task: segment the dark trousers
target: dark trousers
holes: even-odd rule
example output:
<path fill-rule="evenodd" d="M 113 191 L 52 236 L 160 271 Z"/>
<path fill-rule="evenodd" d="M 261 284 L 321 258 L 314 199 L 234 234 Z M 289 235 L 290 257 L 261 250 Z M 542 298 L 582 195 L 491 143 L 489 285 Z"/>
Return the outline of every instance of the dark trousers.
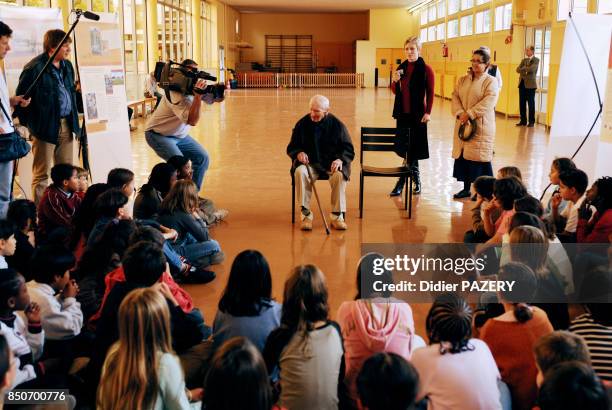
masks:
<path fill-rule="evenodd" d="M 520 122 L 526 124 L 526 123 L 533 124 L 535 123 L 535 95 L 536 89 L 528 89 L 524 87 L 524 83 L 521 81 L 519 88 L 520 115 Z M 527 123 L 527 104 L 529 107 L 529 120 Z"/>
<path fill-rule="evenodd" d="M 418 125 L 420 125 L 420 118 L 414 115 L 407 114 L 399 117 L 396 121 L 396 128 L 409 128 L 415 137 L 417 136 L 416 130 Z M 419 163 L 417 159 L 410 159 L 408 164 L 411 169 L 415 174 L 418 179 L 419 173 Z"/>

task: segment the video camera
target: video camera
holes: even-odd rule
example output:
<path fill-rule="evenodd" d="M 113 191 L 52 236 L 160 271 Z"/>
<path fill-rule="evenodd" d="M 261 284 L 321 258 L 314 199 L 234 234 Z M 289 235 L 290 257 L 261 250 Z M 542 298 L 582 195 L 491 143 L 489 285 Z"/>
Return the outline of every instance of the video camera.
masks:
<path fill-rule="evenodd" d="M 223 101 L 224 96 L 225 86 L 222 84 L 209 85 L 203 88 L 197 87 L 198 80 L 216 81 L 217 78 L 204 71 L 200 71 L 189 66 L 171 61 L 166 62 L 157 62 L 154 74 L 156 80 L 165 91 L 167 99 L 171 102 L 170 91 L 174 91 L 186 95 L 191 95 L 198 94 L 213 102 Z"/>

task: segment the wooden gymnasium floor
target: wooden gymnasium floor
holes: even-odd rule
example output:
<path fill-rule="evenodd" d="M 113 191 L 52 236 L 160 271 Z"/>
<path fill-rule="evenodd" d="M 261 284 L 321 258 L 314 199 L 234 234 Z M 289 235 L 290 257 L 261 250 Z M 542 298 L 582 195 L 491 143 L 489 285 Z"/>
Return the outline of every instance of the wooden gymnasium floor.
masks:
<path fill-rule="evenodd" d="M 257 249 L 265 255 L 270 264 L 273 277 L 273 297 L 282 302 L 283 282 L 294 265 L 310 263 L 315 264 L 325 273 L 330 293 L 331 314 L 333 318 L 341 302 L 352 299 L 355 293 L 355 273 L 362 243 L 433 243 L 460 242 L 470 223 L 469 212 L 472 202 L 452 200 L 452 194 L 462 186 L 452 178 L 451 137 L 454 123 L 449 101 L 436 98 L 429 128 L 430 159 L 421 161 L 422 195 L 414 197 L 413 218 L 409 221 L 402 209 L 401 199 L 392 199 L 387 196 L 396 181 L 391 178 L 366 178 L 364 219 L 358 219 L 359 157 L 355 158 L 352 169 L 353 177 L 347 187 L 347 232 L 332 231 L 331 235 L 326 235 L 313 198 L 312 206 L 315 216 L 313 232 L 304 233 L 291 224 L 289 160 L 285 152 L 294 123 L 308 111 L 308 101 L 313 94 L 321 93 L 331 100 L 331 111 L 345 123 L 351 135 L 358 156 L 360 126 L 395 126 L 391 115 L 394 96 L 386 89 L 253 89 L 229 91 L 224 103 L 205 107 L 198 126 L 193 128 L 191 135 L 203 144 L 211 157 L 211 165 L 204 180 L 203 195 L 214 200 L 215 204 L 230 211 L 227 221 L 211 229 L 212 237 L 219 241 L 226 256 L 226 263 L 213 267 L 218 277 L 212 284 L 187 286 L 196 304 L 203 311 L 207 323 L 211 324 L 234 257 L 244 249 Z M 495 149 L 494 170 L 506 165 L 520 166 L 530 192 L 540 193 L 550 165 L 544 163 L 548 137 L 543 125 L 533 128 L 515 127 L 516 118 L 507 120 L 498 114 Z M 160 160 L 144 141 L 144 119 L 133 120 L 138 129 L 132 133 L 133 164 L 138 186 L 146 181 L 150 169 Z M 402 161 L 392 153 L 369 153 L 365 162 L 392 166 Z M 413 306 L 418 333 L 423 334 L 427 306 Z M 329 184 L 322 180 L 317 186 L 325 210 L 330 211 Z"/>

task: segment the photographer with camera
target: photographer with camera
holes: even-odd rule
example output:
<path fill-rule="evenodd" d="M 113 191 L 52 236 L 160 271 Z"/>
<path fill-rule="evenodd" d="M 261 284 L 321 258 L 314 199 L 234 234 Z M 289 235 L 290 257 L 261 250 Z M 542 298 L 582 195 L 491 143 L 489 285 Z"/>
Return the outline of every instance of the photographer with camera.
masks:
<path fill-rule="evenodd" d="M 197 124 L 199 120 L 205 81 L 197 70 L 199 66 L 193 60 L 187 59 L 181 63 L 182 68 L 170 70 L 172 75 L 186 79 L 189 85 L 197 78 L 193 87 L 179 87 L 180 91 L 174 89 L 171 81 L 166 85 L 167 89 L 158 107 L 147 121 L 145 131 L 146 142 L 162 159 L 167 160 L 176 155 L 181 155 L 191 160 L 193 168 L 193 174 L 192 179 L 200 192 L 205 173 L 209 165 L 209 157 L 207 151 L 189 135 L 189 129 Z M 160 80 L 160 85 L 164 86 L 164 82 Z"/>

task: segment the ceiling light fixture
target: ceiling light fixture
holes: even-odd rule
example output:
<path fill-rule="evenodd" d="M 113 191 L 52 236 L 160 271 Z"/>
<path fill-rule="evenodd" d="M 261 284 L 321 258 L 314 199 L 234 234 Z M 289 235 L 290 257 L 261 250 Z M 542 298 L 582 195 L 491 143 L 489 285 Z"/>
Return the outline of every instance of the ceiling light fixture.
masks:
<path fill-rule="evenodd" d="M 413 13 L 417 11 L 418 11 L 431 3 L 433 3 L 436 1 L 434 0 L 423 0 L 417 4 L 407 8 L 407 10 L 409 13 Z"/>

